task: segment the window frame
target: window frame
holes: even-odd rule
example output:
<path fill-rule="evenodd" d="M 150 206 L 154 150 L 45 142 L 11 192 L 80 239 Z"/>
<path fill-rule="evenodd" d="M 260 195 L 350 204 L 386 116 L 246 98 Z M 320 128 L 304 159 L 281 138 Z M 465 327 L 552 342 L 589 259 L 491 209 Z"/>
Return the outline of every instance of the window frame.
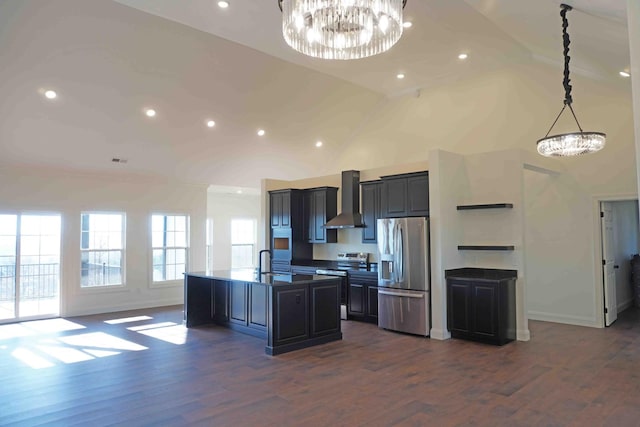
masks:
<path fill-rule="evenodd" d="M 127 287 L 127 271 L 126 264 L 127 247 L 126 242 L 127 232 L 126 228 L 127 224 L 127 219 L 126 212 L 116 211 L 81 211 L 79 229 L 80 227 L 79 258 L 80 266 L 78 288 L 83 292 L 103 292 L 111 290 L 117 291 Z M 82 215 L 120 215 L 122 220 L 121 225 L 121 233 L 122 249 L 109 249 L 105 250 L 93 249 L 82 249 Z M 96 251 L 121 252 L 120 256 L 121 262 L 121 284 L 106 284 L 87 286 L 82 285 L 82 254 Z"/>
<path fill-rule="evenodd" d="M 182 277 L 166 280 L 154 280 L 154 250 L 159 249 L 164 250 L 164 265 L 166 270 L 166 253 L 167 249 L 185 249 L 185 273 L 190 270 L 190 215 L 186 213 L 153 212 L 149 217 L 149 224 L 148 228 L 149 232 L 149 243 L 150 247 L 149 256 L 149 284 L 151 288 L 164 287 L 171 287 L 179 285 L 183 285 L 184 282 Z M 170 217 L 185 217 L 185 240 L 186 246 L 170 246 L 155 247 L 153 244 L 153 219 L 155 216 Z M 165 223 L 163 231 L 165 238 L 167 232 Z"/>
<path fill-rule="evenodd" d="M 257 232 L 258 222 L 256 218 L 250 217 L 235 217 L 237 218 L 232 218 L 229 224 L 230 230 L 230 269 L 240 269 L 255 268 L 256 264 L 256 258 L 257 236 Z M 253 224 L 253 228 L 252 243 L 234 243 L 233 236 L 233 221 L 249 221 Z M 233 248 L 237 246 L 239 247 L 244 246 L 248 246 L 251 245 L 251 259 L 252 265 L 248 266 L 240 267 L 234 267 L 233 262 Z"/>

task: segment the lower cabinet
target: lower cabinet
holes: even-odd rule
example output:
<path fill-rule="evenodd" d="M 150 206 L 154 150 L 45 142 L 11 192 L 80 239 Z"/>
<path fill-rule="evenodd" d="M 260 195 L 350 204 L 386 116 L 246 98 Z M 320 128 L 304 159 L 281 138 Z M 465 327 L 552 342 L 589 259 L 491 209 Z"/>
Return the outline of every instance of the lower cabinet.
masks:
<path fill-rule="evenodd" d="M 361 275 L 351 274 L 349 284 L 348 307 L 348 318 L 352 320 L 357 320 L 378 324 L 378 297 L 377 274 Z"/>
<path fill-rule="evenodd" d="M 212 308 L 211 317 L 214 322 L 221 323 L 227 323 L 229 320 L 229 286 L 230 282 L 222 280 L 214 280 L 212 294 L 213 300 L 211 306 Z"/>
<path fill-rule="evenodd" d="M 273 338 L 273 342 L 274 346 L 307 339 L 309 335 L 309 326 L 308 317 L 309 309 L 308 304 L 307 287 L 289 288 L 275 290 L 273 313 L 274 313 Z"/>
<path fill-rule="evenodd" d="M 447 277 L 447 318 L 448 328 L 453 338 L 462 338 L 500 345 L 513 341 L 516 337 L 515 290 L 515 278 L 496 280 L 475 280 L 468 278 Z"/>

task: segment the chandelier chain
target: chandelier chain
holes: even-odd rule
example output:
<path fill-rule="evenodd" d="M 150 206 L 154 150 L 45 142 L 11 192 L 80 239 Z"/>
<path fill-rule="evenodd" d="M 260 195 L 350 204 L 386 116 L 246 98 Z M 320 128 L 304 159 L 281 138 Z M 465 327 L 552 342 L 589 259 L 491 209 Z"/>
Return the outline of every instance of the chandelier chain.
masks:
<path fill-rule="evenodd" d="M 561 8 L 562 8 L 560 14 L 562 18 L 563 40 L 564 69 L 564 75 L 563 84 L 565 91 L 565 99 L 564 101 L 565 105 L 571 105 L 573 100 L 571 94 L 572 87 L 570 77 L 570 72 L 569 68 L 570 58 L 569 54 L 570 48 L 570 39 L 569 35 L 567 31 L 568 27 L 568 21 L 566 17 L 566 13 L 570 10 L 572 10 L 572 7 L 562 3 Z"/>

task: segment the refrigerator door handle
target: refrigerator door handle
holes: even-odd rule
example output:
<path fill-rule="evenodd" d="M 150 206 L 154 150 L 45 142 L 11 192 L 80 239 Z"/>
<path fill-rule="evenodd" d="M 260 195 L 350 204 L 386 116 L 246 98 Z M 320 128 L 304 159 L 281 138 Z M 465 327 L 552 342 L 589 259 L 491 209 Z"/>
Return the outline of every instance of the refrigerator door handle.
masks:
<path fill-rule="evenodd" d="M 403 228 L 399 223 L 398 228 L 398 252 L 399 264 L 398 268 L 399 272 L 399 278 L 398 282 L 403 284 L 405 279 L 404 274 L 404 237 Z"/>
<path fill-rule="evenodd" d="M 384 290 L 379 288 L 378 290 L 378 294 L 393 296 L 412 298 L 424 298 L 425 295 L 422 293 L 417 294 L 411 293 L 403 293 Z"/>

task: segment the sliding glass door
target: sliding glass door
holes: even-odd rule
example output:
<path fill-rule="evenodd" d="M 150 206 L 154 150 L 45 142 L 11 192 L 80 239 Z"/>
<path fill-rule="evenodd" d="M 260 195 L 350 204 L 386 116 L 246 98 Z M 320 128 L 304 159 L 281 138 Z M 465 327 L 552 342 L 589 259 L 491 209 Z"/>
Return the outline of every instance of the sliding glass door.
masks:
<path fill-rule="evenodd" d="M 29 318 L 55 317 L 59 315 L 60 297 L 60 245 L 61 219 L 60 215 L 0 215 L 0 322 L 7 322 Z"/>

